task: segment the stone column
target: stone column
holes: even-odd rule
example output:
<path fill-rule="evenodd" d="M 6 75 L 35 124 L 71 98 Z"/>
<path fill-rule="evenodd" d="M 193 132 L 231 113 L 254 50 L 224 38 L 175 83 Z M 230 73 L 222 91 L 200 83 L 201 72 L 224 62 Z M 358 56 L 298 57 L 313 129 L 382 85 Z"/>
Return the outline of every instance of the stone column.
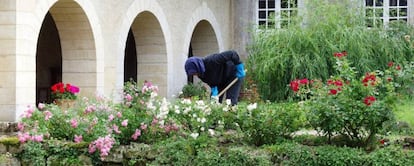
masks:
<path fill-rule="evenodd" d="M 0 0 L 0 51 L 0 121 L 14 121 L 15 117 L 16 91 L 16 51 L 16 11 L 16 0 Z"/>

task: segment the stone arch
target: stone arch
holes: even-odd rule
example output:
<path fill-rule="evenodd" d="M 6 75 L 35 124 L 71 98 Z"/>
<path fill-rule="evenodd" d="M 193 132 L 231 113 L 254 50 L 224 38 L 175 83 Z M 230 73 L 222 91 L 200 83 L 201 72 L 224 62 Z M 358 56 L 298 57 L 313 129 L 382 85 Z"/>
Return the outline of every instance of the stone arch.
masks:
<path fill-rule="evenodd" d="M 134 36 L 136 42 L 137 62 L 137 81 L 139 82 L 150 81 L 158 85 L 160 95 L 166 96 L 167 92 L 167 79 L 168 63 L 166 51 L 165 40 L 163 35 L 162 30 L 157 19 L 151 12 L 146 11 L 139 14 L 134 21 L 131 27 L 132 32 Z"/>
<path fill-rule="evenodd" d="M 201 20 L 195 27 L 193 32 L 192 35 L 189 48 L 189 56 L 193 55 L 200 56 L 205 56 L 212 53 L 217 53 L 219 50 L 219 48 L 217 40 L 216 35 L 212 26 L 207 20 Z"/>
<path fill-rule="evenodd" d="M 215 53 L 222 51 L 223 47 L 223 41 L 220 29 L 217 21 L 212 11 L 204 4 L 196 9 L 192 17 L 190 22 L 187 27 L 187 35 L 184 41 L 184 52 L 186 53 L 187 57 L 196 56 L 202 57 L 210 54 Z M 187 82 L 201 81 L 192 76 L 187 78 Z"/>
<path fill-rule="evenodd" d="M 91 26 L 87 16 L 79 4 L 74 1 L 68 1 L 59 1 L 52 6 L 49 11 L 54 19 L 57 27 L 60 38 L 62 51 L 62 81 L 65 83 L 70 83 L 79 86 L 81 89 L 81 94 L 86 95 L 90 95 L 96 93 L 97 77 L 96 73 L 97 68 L 96 57 L 96 48 Z"/>
<path fill-rule="evenodd" d="M 16 11 L 16 29 L 18 29 L 16 36 L 16 61 L 15 113 L 13 119 L 17 119 L 27 105 L 34 105 L 36 98 L 36 51 L 38 38 L 43 21 L 47 13 L 50 12 L 55 21 L 59 33 L 62 51 L 62 81 L 71 83 L 79 86 L 82 92 L 81 95 L 92 95 L 101 90 L 103 86 L 103 65 L 102 36 L 99 21 L 94 8 L 90 1 L 86 0 L 55 0 L 47 1 L 25 0 L 17 0 Z"/>
<path fill-rule="evenodd" d="M 186 35 L 184 41 L 184 45 L 183 52 L 188 54 L 190 54 L 189 49 L 191 45 L 194 54 L 198 56 L 204 56 L 210 53 L 214 53 L 218 52 L 223 51 L 223 37 L 220 30 L 218 21 L 212 11 L 204 4 L 197 8 L 191 18 L 189 23 L 187 25 Z M 206 49 L 200 48 L 205 44 L 210 47 Z M 196 42 L 194 43 L 198 46 L 192 46 L 192 42 Z M 186 58 L 188 57 L 183 57 Z"/>
<path fill-rule="evenodd" d="M 122 45 L 125 48 L 127 36 L 130 28 L 133 34 L 136 43 L 137 57 L 137 74 L 138 84 L 146 80 L 151 81 L 159 87 L 159 95 L 166 97 L 171 93 L 170 83 L 174 83 L 173 76 L 169 73 L 173 70 L 172 57 L 172 50 L 171 37 L 168 23 L 161 7 L 156 1 L 134 1 L 127 10 L 126 15 L 120 26 L 120 35 L 121 39 L 118 41 L 123 41 Z M 124 65 L 117 65 L 118 76 L 123 76 L 123 69 Z M 117 77 L 117 89 L 122 89 L 122 78 Z M 123 64 L 125 56 L 121 57 L 118 57 L 118 64 Z"/>

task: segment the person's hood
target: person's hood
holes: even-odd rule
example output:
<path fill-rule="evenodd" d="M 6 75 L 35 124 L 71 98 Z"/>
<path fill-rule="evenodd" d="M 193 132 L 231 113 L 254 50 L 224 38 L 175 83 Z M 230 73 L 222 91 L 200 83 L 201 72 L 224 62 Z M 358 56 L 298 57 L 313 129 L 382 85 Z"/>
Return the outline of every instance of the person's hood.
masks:
<path fill-rule="evenodd" d="M 185 69 L 188 76 L 189 76 L 193 75 L 197 73 L 201 75 L 203 75 L 205 71 L 205 67 L 203 62 L 201 58 L 195 57 L 191 57 L 187 59 L 185 65 Z"/>

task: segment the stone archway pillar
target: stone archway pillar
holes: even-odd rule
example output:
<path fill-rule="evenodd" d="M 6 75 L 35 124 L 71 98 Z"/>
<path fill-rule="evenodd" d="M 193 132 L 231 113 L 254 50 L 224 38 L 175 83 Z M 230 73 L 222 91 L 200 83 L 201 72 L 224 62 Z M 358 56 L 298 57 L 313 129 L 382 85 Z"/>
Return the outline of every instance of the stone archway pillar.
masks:
<path fill-rule="evenodd" d="M 1 24 L 0 25 L 0 63 L 0 121 L 13 121 L 16 117 L 15 113 L 16 101 L 16 69 L 16 35 L 15 37 L 16 31 L 16 1 L 12 0 L 2 0 L 0 8 L 0 15 L 2 15 L 2 19 L 0 19 Z"/>

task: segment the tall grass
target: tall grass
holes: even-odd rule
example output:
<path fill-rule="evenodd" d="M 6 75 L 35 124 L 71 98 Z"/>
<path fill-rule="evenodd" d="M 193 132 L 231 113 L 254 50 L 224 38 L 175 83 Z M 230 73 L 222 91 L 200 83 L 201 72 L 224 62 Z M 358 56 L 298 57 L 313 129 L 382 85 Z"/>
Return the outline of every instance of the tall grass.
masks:
<path fill-rule="evenodd" d="M 336 52 L 347 51 L 349 59 L 360 74 L 377 69 L 384 69 L 389 61 L 399 62 L 408 61 L 413 59 L 413 49 L 410 44 L 404 40 L 404 35 L 413 35 L 413 28 L 405 24 L 401 24 L 389 25 L 394 28 L 373 27 L 367 28 L 362 10 L 348 1 L 339 3 L 330 3 L 325 0 L 309 0 L 306 4 L 306 8 L 303 13 L 294 19 L 296 23 L 285 29 L 276 29 L 256 30 L 253 36 L 253 42 L 249 49 L 250 54 L 247 64 L 250 69 L 254 73 L 253 78 L 258 84 L 259 91 L 263 98 L 274 101 L 278 101 L 288 99 L 292 94 L 288 87 L 290 81 L 297 78 L 320 78 L 324 80 L 334 74 L 333 66 L 334 62 L 333 54 Z"/>

